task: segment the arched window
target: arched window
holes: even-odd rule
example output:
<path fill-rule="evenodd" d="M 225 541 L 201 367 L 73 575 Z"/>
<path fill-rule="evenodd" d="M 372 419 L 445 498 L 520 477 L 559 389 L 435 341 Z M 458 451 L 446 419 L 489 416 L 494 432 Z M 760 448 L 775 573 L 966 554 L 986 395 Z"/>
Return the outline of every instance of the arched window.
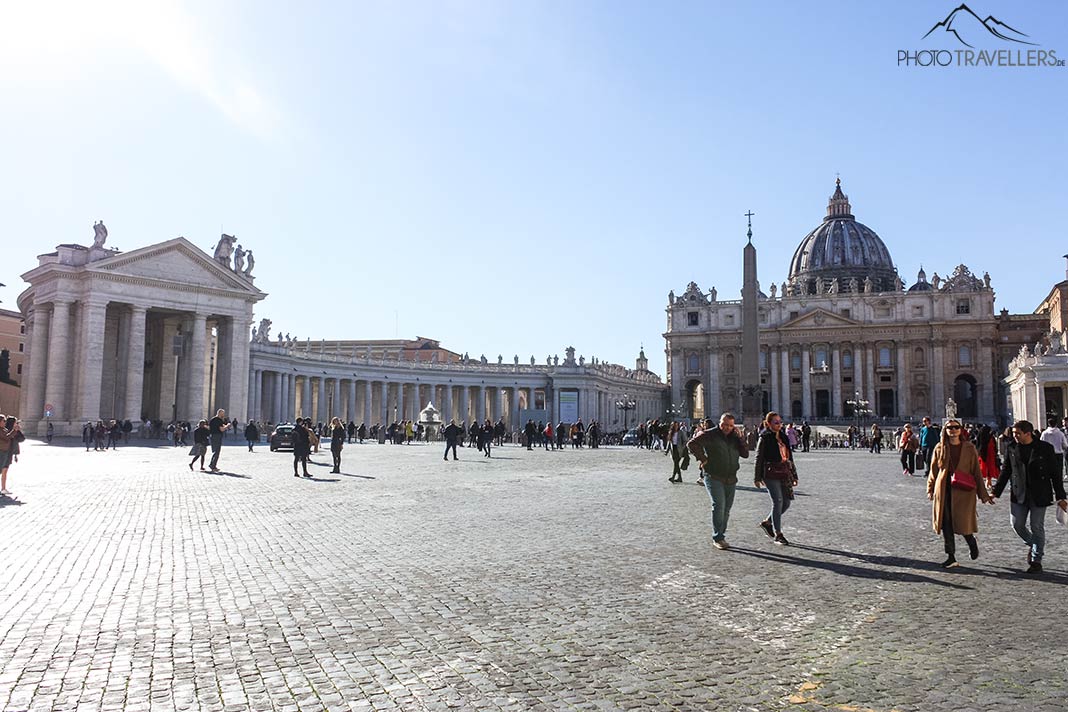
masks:
<path fill-rule="evenodd" d="M 923 348 L 917 347 L 914 351 L 914 367 L 923 367 L 925 364 L 925 353 Z"/>
<path fill-rule="evenodd" d="M 958 365 L 963 367 L 972 365 L 972 353 L 970 347 L 965 345 L 959 346 L 958 355 Z"/>
<path fill-rule="evenodd" d="M 825 365 L 830 365 L 828 358 L 828 354 L 826 348 L 821 347 L 816 350 L 815 365 L 818 367 Z"/>
<path fill-rule="evenodd" d="M 842 365 L 844 369 L 849 369 L 853 368 L 853 356 L 852 352 L 847 350 L 843 352 L 842 357 Z"/>
<path fill-rule="evenodd" d="M 891 352 L 889 347 L 884 346 L 879 348 L 879 367 L 892 367 Z"/>
<path fill-rule="evenodd" d="M 791 354 L 791 370 L 801 370 L 801 356 L 799 352 L 795 352 Z"/>
<path fill-rule="evenodd" d="M 688 356 L 687 363 L 687 372 L 692 373 L 696 373 L 700 372 L 700 357 L 696 354 L 692 354 Z"/>
<path fill-rule="evenodd" d="M 729 373 L 733 373 L 735 369 L 735 358 L 733 354 L 726 354 L 724 361 L 724 367 L 725 371 Z"/>
<path fill-rule="evenodd" d="M 759 369 L 763 370 L 767 369 L 767 357 L 768 355 L 766 351 L 760 349 L 759 356 Z"/>

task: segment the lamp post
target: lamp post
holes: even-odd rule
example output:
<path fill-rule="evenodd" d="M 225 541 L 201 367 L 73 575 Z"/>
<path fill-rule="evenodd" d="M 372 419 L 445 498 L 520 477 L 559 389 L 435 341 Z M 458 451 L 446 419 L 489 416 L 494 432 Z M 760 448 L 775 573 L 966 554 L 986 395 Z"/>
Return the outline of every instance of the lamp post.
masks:
<path fill-rule="evenodd" d="M 668 420 L 672 422 L 681 420 L 684 413 L 683 405 L 678 403 L 671 403 L 666 410 Z"/>
<path fill-rule="evenodd" d="M 625 393 L 621 398 L 615 402 L 615 406 L 624 412 L 624 435 L 627 431 L 627 415 L 629 411 L 635 409 L 637 406 L 636 402 L 627 395 Z"/>
<path fill-rule="evenodd" d="M 871 412 L 869 408 L 870 402 L 866 400 L 861 399 L 860 391 L 856 389 L 854 399 L 846 401 L 846 404 L 851 406 L 853 411 L 855 428 L 855 432 L 850 446 L 855 448 L 855 440 L 859 439 L 860 427 L 860 416 Z"/>

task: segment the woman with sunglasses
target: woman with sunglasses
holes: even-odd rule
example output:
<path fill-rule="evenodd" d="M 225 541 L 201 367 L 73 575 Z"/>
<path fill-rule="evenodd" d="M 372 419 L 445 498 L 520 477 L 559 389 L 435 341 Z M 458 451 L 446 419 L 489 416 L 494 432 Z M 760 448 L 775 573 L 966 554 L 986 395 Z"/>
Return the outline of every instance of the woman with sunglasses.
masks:
<path fill-rule="evenodd" d="M 782 430 L 783 421 L 779 414 L 773 411 L 766 414 L 763 424 L 765 429 L 759 436 L 754 478 L 756 487 L 766 486 L 772 501 L 772 511 L 759 525 L 766 535 L 780 545 L 788 546 L 789 542 L 782 533 L 781 520 L 782 515 L 789 507 L 793 498 L 793 489 L 797 484 L 796 470 L 794 466 L 789 440 Z"/>
<path fill-rule="evenodd" d="M 994 503 L 982 479 L 978 452 L 973 444 L 962 439 L 962 426 L 958 419 L 950 419 L 942 429 L 941 438 L 932 455 L 931 473 L 927 483 L 927 498 L 933 502 L 932 521 L 934 531 L 943 535 L 947 559 L 942 564 L 943 568 L 953 568 L 959 565 L 955 558 L 955 535 L 962 535 L 968 545 L 971 560 L 978 559 L 979 552 L 975 534 L 978 530 L 977 499 L 987 503 Z"/>

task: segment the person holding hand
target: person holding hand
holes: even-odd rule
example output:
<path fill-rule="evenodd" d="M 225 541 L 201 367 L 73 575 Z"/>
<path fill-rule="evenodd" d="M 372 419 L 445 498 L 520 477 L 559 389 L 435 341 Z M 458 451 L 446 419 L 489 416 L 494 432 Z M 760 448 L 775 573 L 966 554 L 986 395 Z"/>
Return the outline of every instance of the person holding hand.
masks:
<path fill-rule="evenodd" d="M 763 423 L 764 429 L 758 438 L 754 480 L 757 488 L 766 486 L 772 501 L 772 511 L 759 525 L 766 535 L 779 545 L 786 546 L 790 544 L 782 532 L 781 521 L 782 514 L 788 510 L 794 497 L 793 490 L 798 482 L 789 441 L 783 430 L 783 419 L 777 412 L 771 411 L 765 417 Z"/>
<path fill-rule="evenodd" d="M 931 473 L 927 483 L 927 496 L 932 502 L 932 521 L 934 532 L 943 534 L 946 559 L 940 566 L 947 569 L 960 566 L 955 557 L 955 535 L 962 535 L 968 545 L 971 560 L 978 559 L 979 551 L 975 535 L 978 530 L 977 499 L 992 505 L 993 501 L 981 477 L 978 451 L 973 444 L 962 439 L 962 427 L 959 420 L 950 419 L 942 429 L 940 442 L 935 448 L 931 457 Z"/>

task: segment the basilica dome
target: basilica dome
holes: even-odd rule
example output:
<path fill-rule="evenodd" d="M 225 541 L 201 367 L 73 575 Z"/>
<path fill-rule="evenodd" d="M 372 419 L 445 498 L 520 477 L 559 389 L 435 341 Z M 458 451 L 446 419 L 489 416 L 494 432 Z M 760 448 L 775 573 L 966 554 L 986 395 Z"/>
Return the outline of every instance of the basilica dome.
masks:
<path fill-rule="evenodd" d="M 803 293 L 821 293 L 828 289 L 835 291 L 889 291 L 899 289 L 897 272 L 887 247 L 875 232 L 855 219 L 847 196 L 842 192 L 839 179 L 834 193 L 829 200 L 827 214 L 822 223 L 806 236 L 795 251 L 791 262 L 788 283 Z M 865 288 L 866 280 L 870 280 L 870 289 Z M 832 289 L 831 283 L 837 281 Z"/>

